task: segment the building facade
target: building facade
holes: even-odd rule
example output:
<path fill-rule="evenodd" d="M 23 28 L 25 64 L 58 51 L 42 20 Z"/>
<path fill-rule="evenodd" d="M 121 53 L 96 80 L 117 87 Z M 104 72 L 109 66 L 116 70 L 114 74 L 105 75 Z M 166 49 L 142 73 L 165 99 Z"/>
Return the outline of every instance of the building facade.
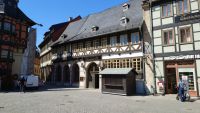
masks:
<path fill-rule="evenodd" d="M 92 88 L 101 88 L 102 84 L 101 77 L 98 73 L 102 70 L 108 68 L 116 68 L 120 70 L 122 68 L 133 68 L 138 72 L 137 79 L 137 85 L 136 92 L 144 94 L 145 93 L 151 93 L 152 91 L 153 79 L 152 82 L 145 82 L 153 78 L 152 72 L 147 75 L 144 74 L 147 70 L 151 71 L 148 64 L 149 60 L 147 56 L 152 54 L 151 51 L 147 53 L 149 43 L 146 38 L 150 38 L 142 36 L 144 31 L 149 35 L 145 30 L 143 24 L 143 20 L 142 3 L 140 0 L 131 0 L 126 3 L 116 6 L 106 10 L 99 13 L 92 14 L 76 22 L 70 23 L 58 40 L 52 44 L 52 50 L 53 54 L 52 59 L 53 63 L 52 72 L 52 80 L 56 83 L 60 83 L 64 84 L 69 87 Z M 118 80 L 117 83 L 122 83 L 122 81 Z M 105 87 L 111 87 L 110 85 Z"/>
<path fill-rule="evenodd" d="M 57 40 L 58 40 L 58 39 L 65 29 L 66 29 L 70 22 L 73 22 L 78 20 L 82 18 L 79 16 L 78 15 L 75 19 L 69 18 L 68 22 L 65 22 L 53 25 L 49 28 L 49 31 L 44 34 L 44 38 L 43 42 L 40 43 L 39 47 L 41 51 L 40 52 L 40 61 L 41 75 L 41 79 L 47 82 L 52 83 L 52 76 L 51 78 L 52 72 L 51 70 L 52 66 L 52 50 L 50 46 L 51 44 Z"/>
<path fill-rule="evenodd" d="M 23 53 L 26 47 L 28 34 L 28 28 L 34 25 L 35 23 L 24 14 L 18 7 L 18 0 L 0 0 L 0 49 L 0 77 L 1 85 L 2 89 L 12 88 L 15 84 L 14 82 L 20 74 L 20 70 L 22 58 Z"/>
<path fill-rule="evenodd" d="M 159 93 L 169 94 L 173 94 L 177 93 L 176 87 L 178 83 L 180 78 L 188 81 L 190 96 L 199 96 L 200 92 L 200 69 L 199 71 L 200 65 L 200 0 L 170 0 L 166 1 L 160 0 L 154 0 L 151 2 L 147 0 L 143 2 L 146 6 L 150 6 L 148 10 L 151 17 L 152 39 L 153 48 L 154 56 L 154 74 L 156 90 Z"/>
<path fill-rule="evenodd" d="M 36 49 L 34 63 L 34 73 L 32 74 L 39 76 L 40 79 L 42 79 L 40 65 L 40 54 L 38 49 Z"/>

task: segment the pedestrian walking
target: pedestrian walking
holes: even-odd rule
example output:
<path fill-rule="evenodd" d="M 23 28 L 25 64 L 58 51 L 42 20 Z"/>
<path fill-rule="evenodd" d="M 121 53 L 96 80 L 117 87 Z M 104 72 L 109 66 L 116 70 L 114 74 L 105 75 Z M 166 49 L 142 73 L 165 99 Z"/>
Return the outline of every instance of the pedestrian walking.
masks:
<path fill-rule="evenodd" d="M 183 102 L 185 101 L 184 88 L 184 81 L 183 83 L 182 78 L 180 78 L 178 85 L 178 95 L 179 99 Z"/>
<path fill-rule="evenodd" d="M 24 77 L 22 75 L 19 81 L 20 92 L 24 92 L 25 94 L 25 87 L 26 81 Z"/>

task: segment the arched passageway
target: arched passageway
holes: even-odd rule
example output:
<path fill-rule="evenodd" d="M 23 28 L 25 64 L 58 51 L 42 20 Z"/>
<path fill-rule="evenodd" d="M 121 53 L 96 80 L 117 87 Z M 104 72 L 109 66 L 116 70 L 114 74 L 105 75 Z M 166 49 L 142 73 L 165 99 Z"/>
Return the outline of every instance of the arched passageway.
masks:
<path fill-rule="evenodd" d="M 56 69 L 56 75 L 55 79 L 56 77 L 55 81 L 57 82 L 61 82 L 62 70 L 60 65 L 58 65 Z"/>
<path fill-rule="evenodd" d="M 93 62 L 89 64 L 87 68 L 87 72 L 86 83 L 86 87 L 89 88 L 99 88 L 99 74 L 98 76 L 99 69 L 96 63 Z"/>
<path fill-rule="evenodd" d="M 70 71 L 71 77 L 71 85 L 77 87 L 79 87 L 79 82 L 80 80 L 79 79 L 80 75 L 79 68 L 78 64 L 74 63 L 71 67 L 71 73 Z"/>
<path fill-rule="evenodd" d="M 66 83 L 70 83 L 70 70 L 68 65 L 66 65 L 65 64 L 64 69 L 63 82 Z"/>

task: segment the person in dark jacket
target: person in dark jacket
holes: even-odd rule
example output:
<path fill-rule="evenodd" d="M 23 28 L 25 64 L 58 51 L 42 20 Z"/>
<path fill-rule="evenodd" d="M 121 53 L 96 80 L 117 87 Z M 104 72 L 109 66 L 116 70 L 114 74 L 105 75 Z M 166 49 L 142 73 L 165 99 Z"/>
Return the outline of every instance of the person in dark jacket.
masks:
<path fill-rule="evenodd" d="M 178 95 L 180 99 L 182 102 L 185 101 L 184 88 L 184 81 L 183 83 L 182 78 L 180 78 L 178 85 Z"/>
<path fill-rule="evenodd" d="M 19 81 L 20 92 L 25 92 L 25 87 L 26 81 L 24 77 L 22 75 Z"/>

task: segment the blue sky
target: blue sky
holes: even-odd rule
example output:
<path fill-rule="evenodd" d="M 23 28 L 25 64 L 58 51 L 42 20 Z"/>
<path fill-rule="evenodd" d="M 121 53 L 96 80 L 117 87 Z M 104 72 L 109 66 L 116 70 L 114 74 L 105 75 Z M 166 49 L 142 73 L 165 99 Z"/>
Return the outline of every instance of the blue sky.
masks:
<path fill-rule="evenodd" d="M 42 42 L 43 38 L 43 35 L 48 29 L 52 24 L 54 24 L 67 21 L 69 17 L 75 17 L 79 15 L 83 17 L 93 13 L 99 12 L 111 7 L 122 3 L 127 1 L 129 0 L 20 0 L 19 6 L 26 15 L 36 22 L 40 24 L 43 24 L 43 27 L 34 26 L 37 28 L 37 45 L 38 45 Z"/>

